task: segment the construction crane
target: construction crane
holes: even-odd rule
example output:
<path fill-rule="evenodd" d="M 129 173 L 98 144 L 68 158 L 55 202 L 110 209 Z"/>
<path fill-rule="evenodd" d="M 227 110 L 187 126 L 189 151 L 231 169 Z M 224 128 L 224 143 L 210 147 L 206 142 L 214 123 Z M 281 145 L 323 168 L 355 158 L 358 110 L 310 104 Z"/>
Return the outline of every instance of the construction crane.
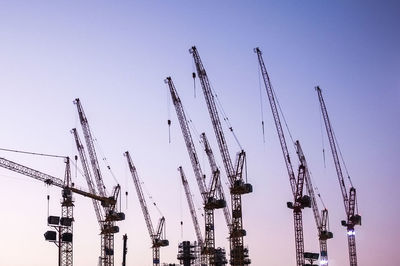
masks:
<path fill-rule="evenodd" d="M 119 232 L 119 227 L 115 225 L 116 221 L 121 221 L 125 219 L 125 215 L 121 212 L 117 212 L 116 205 L 112 205 L 108 206 L 103 206 L 104 215 L 100 215 L 99 209 L 95 208 L 96 214 L 101 227 L 101 252 L 100 261 L 102 266 L 114 266 L 114 234 Z M 94 145 L 94 142 L 88 121 L 79 98 L 78 98 L 73 102 L 76 104 L 82 129 L 84 136 L 92 168 L 93 174 L 95 178 L 97 189 L 97 193 L 103 197 L 108 197 L 102 176 L 96 153 Z M 112 197 L 118 198 L 120 190 L 120 186 L 118 185 L 113 188 Z M 90 188 L 89 183 L 93 183 L 89 176 L 85 172 L 85 177 Z M 81 156 L 82 164 L 86 164 L 83 168 L 88 170 L 87 163 L 83 162 L 85 156 Z M 78 146 L 78 143 L 77 145 L 79 151 L 84 145 Z"/>
<path fill-rule="evenodd" d="M 193 140 L 191 134 L 189 126 L 183 107 L 182 103 L 179 97 L 171 77 L 167 77 L 165 81 L 168 85 L 175 108 L 181 129 L 193 169 L 203 202 L 205 218 L 205 231 L 204 246 L 201 252 L 208 256 L 210 265 L 214 265 L 215 257 L 215 237 L 214 214 L 214 210 L 217 209 L 223 208 L 227 205 L 225 201 L 216 199 L 214 193 L 209 194 L 205 181 L 205 176 L 202 172 Z M 219 176 L 219 172 L 217 177 L 212 179 L 217 183 Z"/>
<path fill-rule="evenodd" d="M 47 185 L 53 185 L 61 188 L 63 200 L 62 201 L 61 229 L 61 236 L 68 234 L 72 236 L 72 226 L 70 225 L 73 220 L 73 205 L 72 192 L 101 202 L 102 205 L 107 206 L 116 204 L 116 199 L 112 197 L 105 197 L 85 191 L 85 190 L 74 187 L 71 181 L 70 161 L 68 157 L 65 157 L 66 168 L 64 180 L 44 173 L 23 165 L 4 158 L 0 158 L 0 166 L 11 171 L 30 177 L 45 183 Z M 73 246 L 72 241 L 61 241 L 61 245 L 59 249 L 61 253 L 59 257 L 59 265 L 64 266 L 73 266 Z"/>
<path fill-rule="evenodd" d="M 190 190 L 189 184 L 187 180 L 186 176 L 183 170 L 182 166 L 179 166 L 178 170 L 180 174 L 182 183 L 184 188 L 186 197 L 191 215 L 192 220 L 195 230 L 197 241 L 197 243 L 201 250 L 203 250 L 204 246 L 204 241 L 201 233 L 200 226 L 198 221 L 197 216 L 192 197 Z M 207 258 L 204 254 L 200 254 L 200 264 L 202 265 L 207 264 Z"/>
<path fill-rule="evenodd" d="M 216 163 L 214 155 L 205 133 L 203 132 L 201 135 L 201 142 L 203 143 L 204 149 L 207 155 L 212 173 L 213 178 L 212 179 L 209 186 L 209 198 L 217 193 L 220 200 L 226 202 L 224 193 L 221 181 L 219 168 Z M 219 258 L 215 258 L 217 262 L 216 265 L 226 265 L 227 261 L 225 255 L 225 249 L 219 248 L 215 256 Z M 225 204 L 223 210 L 226 223 L 229 233 L 231 230 L 231 221 L 232 221 L 230 212 L 229 207 Z M 249 253 L 247 247 L 245 250 L 245 254 Z"/>
<path fill-rule="evenodd" d="M 246 154 L 244 150 L 242 150 L 238 153 L 235 168 L 233 165 L 223 131 L 209 80 L 196 47 L 194 46 L 188 51 L 192 54 L 196 68 L 198 76 L 200 80 L 203 92 L 219 147 L 226 173 L 228 177 L 230 185 L 232 212 L 232 218 L 230 236 L 230 264 L 235 266 L 238 265 L 242 266 L 252 263 L 248 256 L 248 250 L 244 248 L 244 237 L 247 232 L 243 229 L 242 208 L 242 202 L 241 198 L 243 194 L 252 193 L 252 185 L 244 182 L 243 175 L 243 168 Z M 232 126 L 230 129 L 233 132 Z"/>
<path fill-rule="evenodd" d="M 225 194 L 222 185 L 220 175 L 219 167 L 217 166 L 213 152 L 207 138 L 206 134 L 204 132 L 201 134 L 201 138 L 204 148 L 205 152 L 206 152 L 212 172 L 214 177 L 211 181 L 209 188 L 209 193 L 213 195 L 217 192 L 214 191 L 217 190 L 218 195 L 220 199 L 226 202 L 225 198 Z M 231 222 L 232 220 L 230 212 L 229 207 L 226 205 L 223 209 L 225 220 L 229 231 L 230 233 L 231 226 Z"/>
<path fill-rule="evenodd" d="M 288 208 L 293 209 L 295 237 L 296 259 L 297 266 L 301 266 L 305 263 L 304 256 L 304 244 L 302 218 L 302 209 L 311 205 L 310 199 L 307 195 L 303 195 L 303 189 L 305 174 L 305 166 L 301 163 L 298 169 L 297 181 L 295 176 L 284 134 L 281 123 L 277 107 L 271 82 L 263 60 L 261 51 L 257 46 L 254 50 L 257 54 L 260 67 L 266 89 L 274 120 L 283 155 L 289 178 L 291 188 L 294 200 L 294 202 L 288 202 Z"/>
<path fill-rule="evenodd" d="M 320 248 L 320 265 L 328 266 L 328 259 L 327 240 L 333 238 L 333 234 L 329 230 L 328 225 L 329 227 L 328 218 L 328 211 L 325 207 L 320 213 L 314 191 L 309 170 L 305 156 L 302 149 L 299 141 L 297 140 L 295 143 L 296 149 L 299 159 L 301 163 L 305 168 L 305 182 L 307 191 L 309 196 L 311 200 L 311 204 L 318 233 Z"/>
<path fill-rule="evenodd" d="M 75 141 L 79 154 L 80 159 L 82 166 L 83 171 L 90 193 L 96 194 L 96 191 L 95 186 L 93 182 L 92 176 L 88 165 L 86 155 L 83 144 L 81 142 L 77 131 L 74 127 L 71 131 L 74 136 Z M 100 226 L 101 229 L 103 225 L 102 222 L 104 219 L 99 202 L 95 200 L 92 200 L 97 220 Z"/>
<path fill-rule="evenodd" d="M 144 217 L 148 230 L 150 237 L 152 241 L 153 266 L 157 266 L 160 265 L 160 247 L 165 247 L 169 245 L 169 241 L 164 238 L 163 234 L 164 230 L 165 218 L 161 217 L 156 231 L 154 230 L 150 215 L 147 206 L 137 172 L 130 155 L 127 150 L 124 154 L 127 160 L 128 164 L 132 177 L 137 193 L 140 204 Z"/>
<path fill-rule="evenodd" d="M 329 118 L 327 110 L 322 94 L 321 90 L 318 86 L 314 89 L 317 91 L 321 109 L 326 129 L 335 166 L 342 195 L 347 219 L 342 221 L 341 224 L 347 228 L 349 254 L 350 266 L 356 266 L 357 264 L 356 244 L 355 237 L 355 225 L 361 225 L 361 217 L 358 213 L 358 209 L 356 195 L 356 190 L 353 186 L 350 177 L 348 177 L 350 183 L 350 187 L 351 188 L 347 189 L 342 170 L 341 165 L 338 154 L 338 146 L 336 142 L 334 133 Z"/>
<path fill-rule="evenodd" d="M 126 266 L 126 262 L 127 248 L 127 238 L 128 240 L 127 234 L 124 234 L 123 237 L 123 257 L 122 266 Z"/>

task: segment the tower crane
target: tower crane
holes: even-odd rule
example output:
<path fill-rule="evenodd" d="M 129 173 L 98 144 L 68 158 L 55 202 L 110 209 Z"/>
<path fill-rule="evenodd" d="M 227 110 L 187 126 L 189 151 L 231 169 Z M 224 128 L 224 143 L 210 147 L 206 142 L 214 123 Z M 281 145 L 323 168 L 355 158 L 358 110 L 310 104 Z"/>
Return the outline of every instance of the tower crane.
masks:
<path fill-rule="evenodd" d="M 130 155 L 127 150 L 124 154 L 127 160 L 134 184 L 136 189 L 140 204 L 145 220 L 150 237 L 152 241 L 153 259 L 153 266 L 157 266 L 160 265 L 160 247 L 165 247 L 169 245 L 169 241 L 163 238 L 165 219 L 164 217 L 161 217 L 156 231 L 154 230 L 150 215 L 147 206 L 143 193 L 140 183 L 138 174 L 137 173 L 136 168 L 133 163 Z"/>
<path fill-rule="evenodd" d="M 87 163 L 86 153 L 85 153 L 83 144 L 81 142 L 77 131 L 74 127 L 71 131 L 74 136 L 75 141 L 79 154 L 84 174 L 90 193 L 92 193 L 96 194 L 96 190 L 95 187 L 89 167 Z M 96 216 L 98 223 L 99 221 L 100 228 L 102 228 L 102 222 L 104 219 L 99 202 L 93 199 L 92 201 Z"/>
<path fill-rule="evenodd" d="M 116 204 L 102 207 L 104 212 L 103 216 L 100 214 L 99 209 L 94 208 L 101 227 L 101 254 L 100 258 L 101 266 L 114 266 L 114 234 L 119 232 L 119 227 L 115 225 L 116 221 L 121 221 L 125 219 L 124 213 L 116 211 Z M 106 189 L 103 180 L 95 149 L 92 135 L 88 121 L 79 98 L 74 100 L 74 104 L 76 104 L 79 117 L 87 148 L 94 177 L 96 182 L 98 194 L 104 197 L 108 197 Z M 112 193 L 113 197 L 117 198 L 120 191 L 120 186 L 118 185 L 114 187 Z M 90 188 L 89 183 L 93 183 L 85 173 L 85 177 Z M 84 146 L 78 146 L 78 150 Z M 88 167 L 84 165 L 84 169 L 88 169 Z M 83 165 L 88 163 L 82 161 Z M 81 160 L 86 157 L 81 156 Z"/>
<path fill-rule="evenodd" d="M 305 166 L 301 163 L 298 169 L 298 174 L 297 181 L 295 176 L 284 134 L 281 123 L 272 87 L 269 76 L 264 63 L 261 50 L 257 46 L 254 50 L 257 54 L 260 67 L 267 93 L 276 128 L 287 170 L 291 188 L 294 199 L 294 203 L 288 202 L 288 208 L 293 209 L 295 237 L 296 259 L 297 266 L 303 266 L 304 262 L 304 244 L 302 218 L 302 209 L 306 207 L 310 207 L 310 199 L 307 195 L 303 195 L 303 188 L 305 172 Z"/>
<path fill-rule="evenodd" d="M 316 90 L 318 94 L 321 110 L 323 116 L 326 129 L 335 166 L 342 195 L 347 219 L 342 221 L 341 224 L 347 228 L 349 254 L 350 266 L 357 266 L 356 242 L 355 239 L 355 225 L 361 225 L 361 217 L 358 213 L 357 201 L 356 196 L 356 190 L 353 186 L 349 176 L 350 183 L 350 187 L 351 188 L 347 189 L 346 184 L 344 180 L 342 169 L 337 150 L 338 146 L 335 140 L 333 129 L 330 122 L 326 106 L 323 98 L 321 89 L 317 85 Z"/>
<path fill-rule="evenodd" d="M 112 197 L 103 197 L 99 195 L 88 192 L 82 189 L 76 188 L 71 181 L 70 161 L 69 157 L 65 157 L 66 168 L 64 180 L 44 173 L 23 165 L 4 158 L 0 158 L 0 167 L 7 169 L 43 182 L 48 185 L 52 185 L 62 188 L 62 193 L 63 201 L 62 201 L 61 232 L 62 237 L 67 234 L 72 235 L 73 207 L 74 206 L 72 196 L 72 192 L 101 202 L 102 205 L 107 206 L 116 204 L 116 199 Z M 72 241 L 61 241 L 60 251 L 61 253 L 59 257 L 60 258 L 59 265 L 64 266 L 73 266 L 73 245 Z"/>
<path fill-rule="evenodd" d="M 214 266 L 215 256 L 215 238 L 214 215 L 214 210 L 225 207 L 226 203 L 225 201 L 216 199 L 214 195 L 208 192 L 205 182 L 205 176 L 202 172 L 195 147 L 190 131 L 190 130 L 182 104 L 172 80 L 171 77 L 167 77 L 165 81 L 168 85 L 175 108 L 185 142 L 192 166 L 202 198 L 205 216 L 205 233 L 204 246 L 201 252 L 209 257 L 209 263 Z M 218 180 L 219 172 L 217 178 L 214 180 Z"/>
<path fill-rule="evenodd" d="M 206 71 L 203 65 L 196 47 L 194 45 L 189 51 L 193 57 L 197 72 L 197 74 L 200 80 L 203 92 L 219 147 L 226 173 L 228 177 L 230 185 L 232 212 L 232 218 L 230 236 L 230 256 L 231 254 L 230 265 L 239 266 L 247 265 L 251 263 L 245 248 L 243 239 L 247 232 L 243 229 L 242 210 L 242 202 L 241 198 L 243 194 L 252 193 L 252 185 L 244 182 L 242 173 L 246 155 L 244 150 L 242 150 L 238 153 L 235 168 L 233 165 L 229 152 L 218 113 L 217 108 Z M 229 129 L 233 132 L 232 128 Z"/>
<path fill-rule="evenodd" d="M 328 264 L 327 240 L 333 238 L 333 234 L 329 230 L 328 225 L 328 211 L 325 207 L 320 213 L 317 202 L 315 196 L 314 189 L 312 184 L 311 177 L 305 156 L 302 149 L 299 141 L 297 140 L 295 143 L 296 149 L 299 159 L 301 163 L 305 168 L 305 182 L 307 191 L 309 196 L 311 200 L 311 205 L 313 212 L 316 225 L 318 232 L 320 248 L 320 265 L 324 265 L 327 266 Z"/>
<path fill-rule="evenodd" d="M 221 200 L 226 201 L 225 198 L 225 194 L 222 186 L 221 179 L 219 176 L 220 172 L 215 160 L 215 158 L 213 154 L 213 152 L 207 138 L 206 134 L 203 132 L 201 135 L 201 139 L 204 146 L 204 149 L 207 155 L 209 162 L 213 175 L 214 176 L 218 174 L 218 178 L 214 178 L 213 177 L 212 182 L 217 183 L 215 184 L 211 183 L 209 193 L 214 193 L 215 195 L 215 190 L 217 190 L 218 195 Z M 223 208 L 223 209 L 225 220 L 229 231 L 230 231 L 232 218 L 231 217 L 230 211 L 227 205 Z"/>
<path fill-rule="evenodd" d="M 210 196 L 212 194 L 218 193 L 219 198 L 225 202 L 225 196 L 222 185 L 221 181 L 219 168 L 216 163 L 214 155 L 205 133 L 203 132 L 201 135 L 201 140 L 202 142 L 209 161 L 210 167 L 212 171 L 213 178 L 211 181 L 209 192 Z M 227 204 L 223 209 L 225 219 L 227 227 L 229 232 L 231 231 L 231 220 L 232 222 L 231 215 Z M 217 254 L 218 258 L 217 260 L 219 264 L 217 265 L 226 265 L 227 261 L 226 262 L 225 250 L 219 247 Z M 249 249 L 245 248 L 245 256 L 249 255 L 248 254 L 248 250 Z"/>
<path fill-rule="evenodd" d="M 182 166 L 179 166 L 178 170 L 180 173 L 182 183 L 184 187 L 185 193 L 187 200 L 192 219 L 192 220 L 195 230 L 197 241 L 197 243 L 201 250 L 203 250 L 204 246 L 204 241 L 201 232 L 197 216 L 192 197 L 190 190 L 189 184 L 187 180 L 186 176 L 183 170 Z M 203 266 L 203 264 L 207 264 L 207 260 L 206 256 L 203 256 L 206 254 L 201 254 L 200 263 Z"/>

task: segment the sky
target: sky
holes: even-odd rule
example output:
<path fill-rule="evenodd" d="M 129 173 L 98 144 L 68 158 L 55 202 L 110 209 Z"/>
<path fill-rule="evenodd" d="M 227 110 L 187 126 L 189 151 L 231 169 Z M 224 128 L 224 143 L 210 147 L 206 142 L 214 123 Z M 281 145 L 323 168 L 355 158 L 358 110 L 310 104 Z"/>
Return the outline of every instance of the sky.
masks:
<path fill-rule="evenodd" d="M 260 47 L 272 83 L 293 138 L 301 141 L 314 181 L 329 211 L 330 227 L 335 237 L 327 242 L 331 266 L 349 265 L 346 233 L 340 222 L 345 216 L 340 190 L 314 86 L 321 86 L 332 124 L 348 170 L 358 194 L 358 207 L 363 226 L 356 228 L 357 253 L 359 266 L 389 265 L 400 259 L 398 248 L 400 211 L 397 206 L 399 181 L 396 171 L 400 155 L 398 136 L 400 108 L 400 5 L 398 1 L 238 1 L 89 1 L 0 1 L 0 78 L 2 126 L 0 133 L 0 148 L 69 156 L 78 154 L 70 130 L 77 127 L 83 139 L 74 99 L 80 98 L 90 124 L 108 192 L 117 184 L 106 165 L 110 166 L 115 177 L 122 187 L 121 209 L 127 216 L 115 238 L 115 266 L 122 262 L 122 234 L 128 234 L 128 265 L 152 265 L 151 242 L 123 152 L 129 151 L 143 184 L 154 226 L 162 214 L 166 219 L 166 234 L 171 246 L 161 249 L 161 262 L 176 263 L 177 244 L 184 240 L 195 241 L 195 234 L 177 169 L 181 164 L 189 180 L 196 207 L 201 210 L 201 200 L 174 108 L 164 78 L 171 76 L 196 133 L 192 132 L 197 146 L 200 132 L 206 132 L 221 169 L 222 164 L 199 81 L 193 82 L 192 73 L 195 69 L 189 48 L 196 45 L 213 88 L 247 156 L 247 181 L 253 185 L 254 193 L 243 196 L 243 221 L 247 234 L 245 241 L 253 265 L 295 265 L 293 217 L 285 202 L 292 200 L 288 177 L 265 90 L 261 81 L 255 47 Z M 54 266 L 57 260 L 57 248 L 44 240 L 43 233 L 49 229 L 46 222 L 47 214 L 60 215 L 60 189 L 0 168 L 0 198 L 2 203 L 1 236 L 1 266 Z M 74 265 L 96 265 L 100 250 L 99 229 L 90 200 L 75 194 Z M 1 151 L 0 156 L 63 179 L 65 165 L 62 159 L 19 154 Z M 318 252 L 317 233 L 311 209 L 303 212 L 305 251 Z M 216 212 L 216 244 L 228 250 L 227 231 L 222 212 Z M 240 148 L 224 122 L 224 128 L 232 160 Z M 197 149 L 204 173 L 210 177 L 206 154 L 198 144 Z M 86 186 L 85 179 L 73 170 L 73 181 L 80 186 Z M 291 156 L 295 169 L 298 163 L 291 143 Z M 262 130 L 261 121 L 265 123 L 265 135 Z M 156 202 L 160 212 L 152 205 Z"/>

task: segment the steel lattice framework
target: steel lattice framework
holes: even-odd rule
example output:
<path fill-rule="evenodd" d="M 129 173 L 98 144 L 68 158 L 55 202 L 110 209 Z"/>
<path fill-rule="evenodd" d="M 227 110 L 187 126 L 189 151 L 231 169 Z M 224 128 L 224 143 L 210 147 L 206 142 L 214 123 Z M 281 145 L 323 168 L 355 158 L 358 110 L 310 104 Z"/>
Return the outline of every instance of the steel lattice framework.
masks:
<path fill-rule="evenodd" d="M 198 158 L 198 157 L 184 109 L 171 77 L 167 77 L 165 81 L 168 85 L 175 108 L 189 156 L 203 202 L 205 221 L 205 232 L 204 245 L 201 254 L 208 256 L 208 263 L 211 265 L 215 265 L 215 237 L 214 214 L 215 209 L 223 208 L 227 205 L 225 201 L 217 200 L 215 197 L 215 186 L 207 189 L 205 181 L 205 176 L 202 171 Z M 211 184 L 218 184 L 219 172 L 217 173 L 213 173 Z"/>
<path fill-rule="evenodd" d="M 320 248 L 320 261 L 321 265 L 327 266 L 328 264 L 327 240 L 332 238 L 333 234 L 329 231 L 328 224 L 328 211 L 326 208 L 321 211 L 321 216 L 319 210 L 314 191 L 309 170 L 305 156 L 302 149 L 299 141 L 296 141 L 295 146 L 296 144 L 296 149 L 299 159 L 301 163 L 305 168 L 305 180 L 306 188 L 311 200 L 311 205 L 313 212 L 316 225 L 318 232 Z"/>
<path fill-rule="evenodd" d="M 242 203 L 241 198 L 243 194 L 252 193 L 252 186 L 243 180 L 243 167 L 245 160 L 245 152 L 243 149 L 238 153 L 235 168 L 233 165 L 218 113 L 211 87 L 207 74 L 196 47 L 194 46 L 188 51 L 192 54 L 196 68 L 197 74 L 200 80 L 203 92 L 219 148 L 227 176 L 230 183 L 232 214 L 232 218 L 230 234 L 230 265 L 241 266 L 251 264 L 251 261 L 248 256 L 248 250 L 244 246 L 244 237 L 247 232 L 243 229 L 242 208 Z"/>
<path fill-rule="evenodd" d="M 65 178 L 64 180 L 44 173 L 23 165 L 4 158 L 0 158 L 0 167 L 7 169 L 43 182 L 48 185 L 53 185 L 62 188 L 62 213 L 61 217 L 68 220 L 73 221 L 73 208 L 74 206 L 71 192 L 99 201 L 104 205 L 109 205 L 116 204 L 115 198 L 111 197 L 103 197 L 72 186 L 70 175 L 70 167 L 69 158 L 65 157 L 66 165 Z M 60 245 L 59 264 L 62 266 L 73 266 L 73 246 L 72 242 L 60 241 Z M 73 229 L 72 226 L 61 226 L 61 236 L 65 233 L 72 233 Z"/>
<path fill-rule="evenodd" d="M 305 166 L 301 163 L 298 170 L 297 182 L 293 169 L 289 153 L 281 123 L 275 99 L 273 90 L 268 73 L 265 66 L 261 51 L 258 47 L 254 49 L 257 55 L 266 90 L 273 116 L 285 163 L 287 170 L 294 201 L 293 203 L 288 203 L 288 208 L 293 209 L 294 221 L 295 240 L 296 256 L 296 266 L 303 266 L 305 262 L 304 257 L 304 241 L 303 236 L 302 213 L 302 209 L 305 207 L 310 207 L 310 200 L 307 196 L 303 196 L 303 189 L 305 174 Z"/>
<path fill-rule="evenodd" d="M 116 204 L 102 206 L 103 212 L 102 214 L 99 207 L 94 202 L 94 206 L 97 218 L 101 228 L 101 254 L 100 256 L 101 266 L 114 266 L 114 234 L 119 232 L 119 228 L 116 224 L 116 221 L 121 221 L 125 219 L 125 214 L 116 212 Z M 89 124 L 81 103 L 78 98 L 73 102 L 76 104 L 80 122 L 88 152 L 97 189 L 97 193 L 103 197 L 108 197 L 106 188 L 103 179 L 95 150 L 94 141 Z M 83 150 L 83 145 L 76 140 L 77 147 L 81 155 L 81 161 L 85 171 L 85 177 L 90 189 L 94 190 L 92 176 L 87 173 L 91 172 L 88 169 L 86 157 Z M 112 195 L 113 198 L 117 198 L 120 191 L 120 186 L 118 185 L 113 188 Z M 77 139 L 76 135 L 74 139 Z"/>
<path fill-rule="evenodd" d="M 343 199 L 346 214 L 347 218 L 347 221 L 342 221 L 342 225 L 347 228 L 349 254 L 350 266 L 357 266 L 356 242 L 355 239 L 355 231 L 354 227 L 357 225 L 361 225 L 361 217 L 356 211 L 357 204 L 356 195 L 356 189 L 351 185 L 349 189 L 349 193 L 347 193 L 346 183 L 345 183 L 337 149 L 338 149 L 333 130 L 329 118 L 326 106 L 323 98 L 321 89 L 317 85 L 316 90 L 318 94 L 318 98 L 320 103 L 321 111 L 323 116 L 327 134 L 329 139 L 330 146 L 334 162 L 339 183 Z"/>
<path fill-rule="evenodd" d="M 160 220 L 156 231 L 154 229 L 148 209 L 146 201 L 143 192 L 135 166 L 132 161 L 131 156 L 127 150 L 124 154 L 126 158 L 132 177 L 138 197 L 140 204 L 144 217 L 149 234 L 152 241 L 153 265 L 156 266 L 160 265 L 160 247 L 164 247 L 169 245 L 168 240 L 162 238 L 163 231 L 165 222 L 165 218 L 163 216 Z"/>

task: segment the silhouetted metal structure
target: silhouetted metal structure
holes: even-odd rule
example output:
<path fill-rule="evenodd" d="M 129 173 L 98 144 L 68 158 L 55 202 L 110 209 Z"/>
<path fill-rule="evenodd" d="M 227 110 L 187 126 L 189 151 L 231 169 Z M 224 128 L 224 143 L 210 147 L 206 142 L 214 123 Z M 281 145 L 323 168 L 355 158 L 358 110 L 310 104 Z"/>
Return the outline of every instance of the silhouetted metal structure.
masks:
<path fill-rule="evenodd" d="M 214 210 L 226 207 L 226 202 L 223 200 L 216 199 L 215 194 L 215 188 L 218 183 L 219 171 L 213 175 L 211 184 L 213 185 L 208 190 L 205 181 L 205 176 L 202 172 L 199 162 L 198 157 L 183 107 L 182 103 L 178 95 L 172 80 L 171 77 L 167 77 L 165 81 L 168 85 L 175 108 L 189 156 L 199 189 L 202 197 L 205 217 L 205 235 L 202 253 L 208 257 L 208 262 L 210 265 L 214 265 L 215 247 L 215 237 L 214 214 Z"/>
<path fill-rule="evenodd" d="M 150 237 L 152 241 L 153 259 L 153 265 L 155 266 L 160 265 L 160 247 L 164 247 L 169 245 L 169 241 L 164 238 L 163 234 L 165 221 L 165 217 L 161 217 L 156 231 L 154 230 L 150 215 L 147 206 L 139 179 L 136 169 L 133 163 L 130 155 L 127 150 L 124 154 L 126 157 L 128 164 L 135 186 L 140 204 L 144 217 Z"/>
<path fill-rule="evenodd" d="M 196 68 L 198 77 L 200 80 L 203 92 L 219 147 L 226 173 L 230 183 L 230 187 L 232 210 L 232 218 L 230 236 L 230 264 L 236 266 L 250 265 L 251 261 L 248 256 L 248 251 L 244 246 L 244 237 L 247 232 L 243 229 L 242 212 L 242 205 L 241 198 L 243 194 L 252 193 L 252 185 L 244 182 L 243 175 L 243 168 L 246 154 L 244 150 L 241 150 L 237 155 L 235 167 L 233 165 L 223 131 L 210 83 L 196 47 L 194 46 L 188 51 L 192 54 Z"/>
<path fill-rule="evenodd" d="M 95 190 L 94 185 L 87 162 L 83 146 L 80 142 L 75 129 L 73 131 L 80 156 L 82 165 L 85 172 L 85 177 L 89 188 L 92 192 L 97 191 L 98 194 L 103 197 L 109 197 L 106 190 L 95 150 L 94 142 L 87 118 L 80 101 L 77 97 L 73 103 L 76 104 L 83 133 L 92 168 L 92 170 L 97 190 Z M 100 207 L 95 203 L 93 203 L 96 214 L 101 230 L 101 254 L 100 256 L 101 266 L 114 266 L 114 234 L 119 232 L 119 227 L 116 225 L 116 221 L 121 221 L 125 219 L 125 215 L 121 212 L 117 212 L 116 208 L 116 204 L 103 206 L 103 212 L 100 211 Z M 120 186 L 118 185 L 113 188 L 112 197 L 117 199 L 120 191 Z"/>
<path fill-rule="evenodd" d="M 185 192 L 192 220 L 195 230 L 197 241 L 196 245 L 197 244 L 200 248 L 200 258 L 196 258 L 201 266 L 206 265 L 207 265 L 207 256 L 204 255 L 206 254 L 201 254 L 202 249 L 203 251 L 204 245 L 204 241 L 201 233 L 200 226 L 198 220 L 196 211 L 194 205 L 188 181 L 182 167 L 180 165 L 178 169 L 180 173 L 181 179 Z"/>
<path fill-rule="evenodd" d="M 302 209 L 306 207 L 311 207 L 311 200 L 307 195 L 303 195 L 303 189 L 305 174 L 305 166 L 301 163 L 298 169 L 297 181 L 294 173 L 288 150 L 277 107 L 271 82 L 262 57 L 262 53 L 258 47 L 253 50 L 257 53 L 259 63 L 265 86 L 278 135 L 284 159 L 288 174 L 294 201 L 287 203 L 288 208 L 293 209 L 294 221 L 295 242 L 296 254 L 296 266 L 303 266 L 304 262 L 304 241 L 303 234 L 302 213 Z"/>
<path fill-rule="evenodd" d="M 180 262 L 180 265 L 189 266 L 194 265 L 194 263 L 196 259 L 196 252 L 195 247 L 196 249 L 196 244 L 191 244 L 190 241 L 184 241 L 178 245 L 178 253 L 177 258 Z"/>
<path fill-rule="evenodd" d="M 320 265 L 328 265 L 328 259 L 327 240 L 333 238 L 333 234 L 329 230 L 328 211 L 325 207 L 321 212 L 321 216 L 315 196 L 314 189 L 312 184 L 311 177 L 305 156 L 302 149 L 299 141 L 297 140 L 295 144 L 300 163 L 305 166 L 305 182 L 308 194 L 310 196 L 312 209 L 313 210 L 314 218 L 318 232 L 320 248 Z"/>
<path fill-rule="evenodd" d="M 62 188 L 62 195 L 63 199 L 62 204 L 62 213 L 61 218 L 63 226 L 61 228 L 61 246 L 60 250 L 61 252 L 59 265 L 64 266 L 73 266 L 73 249 L 72 234 L 73 208 L 72 192 L 101 202 L 102 205 L 116 205 L 116 199 L 113 197 L 103 197 L 99 195 L 88 192 L 82 189 L 75 188 L 71 182 L 70 161 L 68 157 L 65 157 L 66 168 L 64 181 L 61 179 L 44 173 L 31 168 L 9 160 L 4 158 L 0 158 L 0 167 L 28 176 L 43 182 L 48 185 L 53 185 Z M 64 239 L 69 241 L 63 241 L 63 235 Z M 72 225 L 68 225 L 70 221 Z M 72 239 L 68 239 L 70 235 Z"/>
<path fill-rule="evenodd" d="M 122 266 L 126 266 L 126 262 L 127 248 L 127 238 L 128 240 L 127 234 L 124 234 L 123 237 L 123 257 Z"/>
<path fill-rule="evenodd" d="M 350 187 L 351 188 L 347 189 L 342 170 L 341 165 L 338 154 L 338 146 L 336 142 L 334 133 L 329 118 L 327 110 L 322 94 L 321 90 L 317 85 L 316 90 L 318 94 L 321 110 L 323 116 L 326 129 L 336 170 L 340 187 L 342 194 L 347 220 L 344 220 L 340 223 L 347 228 L 348 242 L 349 252 L 350 266 L 357 266 L 356 242 L 355 239 L 355 225 L 361 225 L 361 217 L 358 213 L 357 201 L 356 196 L 356 190 L 353 186 L 349 176 Z"/>

